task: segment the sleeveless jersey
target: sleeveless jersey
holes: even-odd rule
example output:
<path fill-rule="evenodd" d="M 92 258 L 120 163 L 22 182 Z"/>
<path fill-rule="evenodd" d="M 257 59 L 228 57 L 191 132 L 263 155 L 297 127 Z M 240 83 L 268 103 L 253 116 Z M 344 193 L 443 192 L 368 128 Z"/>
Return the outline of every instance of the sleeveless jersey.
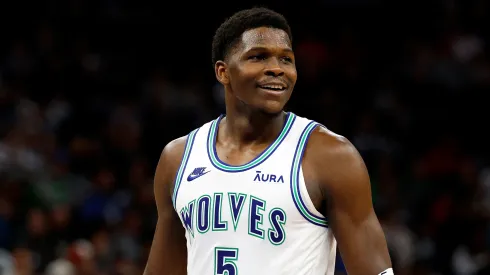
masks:
<path fill-rule="evenodd" d="M 336 241 L 328 226 L 326 218 L 316 210 L 309 196 L 305 185 L 301 163 L 305 147 L 310 134 L 320 124 L 287 112 L 287 118 L 282 130 L 274 142 L 252 161 L 240 166 L 229 165 L 219 159 L 215 148 L 218 126 L 222 117 L 210 122 L 191 132 L 188 136 L 181 164 L 177 173 L 173 195 L 174 206 L 186 231 L 188 260 L 187 271 L 190 275 L 333 275 L 336 255 Z"/>

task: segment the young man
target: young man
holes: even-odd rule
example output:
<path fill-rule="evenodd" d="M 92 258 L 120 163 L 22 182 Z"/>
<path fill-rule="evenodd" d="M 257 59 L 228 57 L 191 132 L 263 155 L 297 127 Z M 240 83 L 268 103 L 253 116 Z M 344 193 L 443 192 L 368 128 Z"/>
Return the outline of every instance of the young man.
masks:
<path fill-rule="evenodd" d="M 236 275 L 333 274 L 337 242 L 349 275 L 393 274 L 384 235 L 372 206 L 369 177 L 362 159 L 350 142 L 315 122 L 283 110 L 291 95 L 297 78 L 290 27 L 282 15 L 262 7 L 237 12 L 217 29 L 213 42 L 213 60 L 217 79 L 225 88 L 226 115 L 208 123 L 186 136 L 170 142 L 164 149 L 155 174 L 155 195 L 159 215 L 155 235 L 145 273 L 149 275 Z M 187 254 L 184 245 L 184 234 L 187 240 Z"/>

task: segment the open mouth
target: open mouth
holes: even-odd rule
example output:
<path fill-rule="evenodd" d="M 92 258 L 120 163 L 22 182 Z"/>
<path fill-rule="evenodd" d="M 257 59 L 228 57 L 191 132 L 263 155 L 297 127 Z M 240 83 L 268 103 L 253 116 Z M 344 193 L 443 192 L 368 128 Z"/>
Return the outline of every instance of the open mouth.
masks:
<path fill-rule="evenodd" d="M 271 91 L 278 92 L 286 90 L 286 88 L 285 86 L 277 85 L 259 85 L 258 87 L 262 89 L 269 90 Z"/>

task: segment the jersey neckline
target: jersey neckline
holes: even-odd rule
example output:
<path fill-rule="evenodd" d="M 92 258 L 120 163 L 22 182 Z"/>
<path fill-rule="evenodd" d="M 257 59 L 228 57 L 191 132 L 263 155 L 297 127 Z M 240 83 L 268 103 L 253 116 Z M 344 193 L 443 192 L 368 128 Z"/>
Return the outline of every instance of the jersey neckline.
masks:
<path fill-rule="evenodd" d="M 219 124 L 224 117 L 224 115 L 219 116 L 218 118 L 211 123 L 208 133 L 207 144 L 207 153 L 210 161 L 214 167 L 222 171 L 229 172 L 242 172 L 253 168 L 257 166 L 262 163 L 270 157 L 283 141 L 286 137 L 291 129 L 296 117 L 293 113 L 287 111 L 285 122 L 283 127 L 280 133 L 272 143 L 268 147 L 252 160 L 246 164 L 240 165 L 230 165 L 226 163 L 219 159 L 216 149 L 216 142 Z"/>

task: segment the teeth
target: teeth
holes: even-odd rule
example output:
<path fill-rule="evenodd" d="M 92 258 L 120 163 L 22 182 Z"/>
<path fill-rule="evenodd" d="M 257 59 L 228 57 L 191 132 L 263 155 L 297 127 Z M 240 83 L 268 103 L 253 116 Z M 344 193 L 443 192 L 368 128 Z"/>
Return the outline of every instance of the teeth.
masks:
<path fill-rule="evenodd" d="M 285 88 L 284 87 L 279 85 L 264 85 L 266 86 L 262 86 L 262 88 L 271 89 L 277 90 L 281 90 Z"/>

